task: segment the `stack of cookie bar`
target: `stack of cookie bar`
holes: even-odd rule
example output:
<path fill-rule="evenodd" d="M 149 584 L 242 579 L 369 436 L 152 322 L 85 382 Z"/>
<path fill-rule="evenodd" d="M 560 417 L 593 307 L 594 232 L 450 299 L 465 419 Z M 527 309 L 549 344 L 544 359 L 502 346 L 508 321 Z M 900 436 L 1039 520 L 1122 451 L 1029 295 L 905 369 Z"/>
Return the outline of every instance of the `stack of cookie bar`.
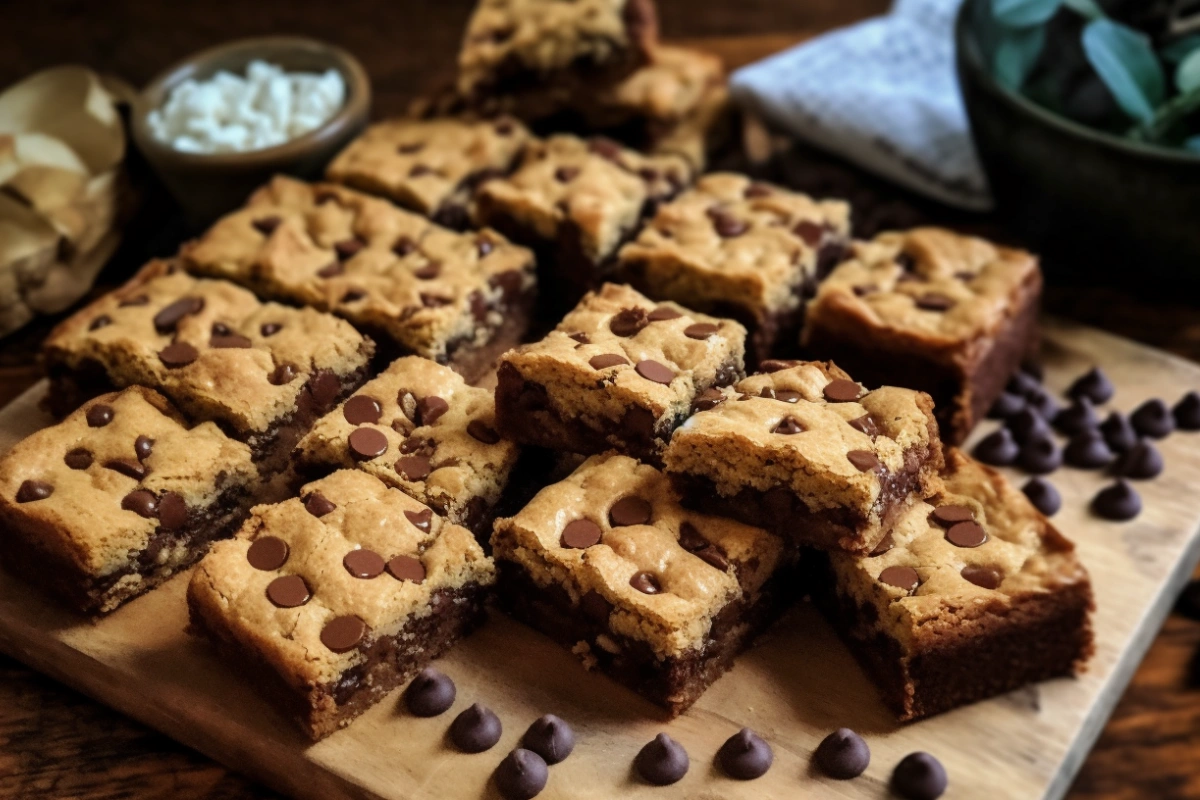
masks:
<path fill-rule="evenodd" d="M 675 714 L 682 713 L 793 600 L 813 596 L 864 663 L 901 719 L 912 720 L 1081 667 L 1091 650 L 1091 585 L 1069 542 L 1002 477 L 955 450 L 1035 346 L 1041 275 L 1034 256 L 947 231 L 926 228 L 854 241 L 850 207 L 729 172 L 703 173 L 709 146 L 727 115 L 723 70 L 713 57 L 659 43 L 651 0 L 482 0 L 467 29 L 454 96 L 426 104 L 422 115 L 375 124 L 337 157 L 319 184 L 278 176 L 189 245 L 62 323 L 45 343 L 50 409 L 65 418 L 0 458 L 0 558 L 88 613 L 107 613 L 201 559 L 187 592 L 193 625 L 235 669 L 260 682 L 313 739 L 340 728 L 484 621 L 485 598 L 564 645 L 583 661 Z"/>

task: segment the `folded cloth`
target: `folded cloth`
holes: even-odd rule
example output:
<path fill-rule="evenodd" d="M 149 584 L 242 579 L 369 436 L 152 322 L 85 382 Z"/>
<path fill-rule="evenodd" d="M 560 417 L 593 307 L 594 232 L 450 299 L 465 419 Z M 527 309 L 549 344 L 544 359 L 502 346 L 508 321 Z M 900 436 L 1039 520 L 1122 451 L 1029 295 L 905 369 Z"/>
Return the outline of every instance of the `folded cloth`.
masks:
<path fill-rule="evenodd" d="M 734 97 L 773 125 L 908 188 L 951 205 L 974 210 L 991 209 L 991 195 L 973 145 L 955 74 L 953 26 L 960 0 L 897 0 L 890 14 L 833 32 L 736 71 L 731 80 Z"/>

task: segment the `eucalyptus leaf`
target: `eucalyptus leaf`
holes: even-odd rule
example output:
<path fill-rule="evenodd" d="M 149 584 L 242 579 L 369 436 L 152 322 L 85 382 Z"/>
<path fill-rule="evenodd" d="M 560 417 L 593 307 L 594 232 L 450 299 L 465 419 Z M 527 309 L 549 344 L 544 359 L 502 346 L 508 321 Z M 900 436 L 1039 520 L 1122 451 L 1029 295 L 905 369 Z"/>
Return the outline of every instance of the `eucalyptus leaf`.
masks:
<path fill-rule="evenodd" d="M 1023 87 L 1045 45 L 1046 35 L 1045 26 L 1005 30 L 998 39 L 993 56 L 993 72 L 1000 83 L 1011 90 L 1018 91 Z"/>
<path fill-rule="evenodd" d="M 993 13 L 998 22 L 1008 27 L 1015 28 L 1024 28 L 1032 26 L 1041 25 L 1049 20 L 1058 10 L 1063 0 L 991 0 Z"/>
<path fill-rule="evenodd" d="M 1162 47 L 1159 52 L 1162 58 L 1167 62 L 1176 64 L 1181 62 L 1190 54 L 1200 48 L 1200 33 L 1184 37 Z"/>
<path fill-rule="evenodd" d="M 1063 4 L 1082 16 L 1088 19 L 1098 19 L 1106 16 L 1103 10 L 1096 4 L 1095 0 L 1063 0 Z"/>
<path fill-rule="evenodd" d="M 1200 87 L 1200 49 L 1197 49 L 1185 58 L 1178 66 L 1175 73 L 1175 85 L 1180 93 L 1187 93 Z"/>
<path fill-rule="evenodd" d="M 1107 19 L 1097 19 L 1089 22 L 1084 28 L 1082 36 L 1083 48 L 1088 59 L 1122 110 L 1129 116 L 1144 123 L 1150 123 L 1154 116 L 1155 108 L 1163 102 L 1166 94 L 1165 76 L 1147 37 L 1125 26 Z"/>
<path fill-rule="evenodd" d="M 1200 111 L 1200 87 L 1185 94 L 1177 95 L 1159 107 L 1151 119 L 1135 127 L 1128 133 L 1129 137 L 1136 140 L 1161 143 L 1169 142 L 1173 135 L 1177 135 L 1179 128 L 1185 120 Z"/>

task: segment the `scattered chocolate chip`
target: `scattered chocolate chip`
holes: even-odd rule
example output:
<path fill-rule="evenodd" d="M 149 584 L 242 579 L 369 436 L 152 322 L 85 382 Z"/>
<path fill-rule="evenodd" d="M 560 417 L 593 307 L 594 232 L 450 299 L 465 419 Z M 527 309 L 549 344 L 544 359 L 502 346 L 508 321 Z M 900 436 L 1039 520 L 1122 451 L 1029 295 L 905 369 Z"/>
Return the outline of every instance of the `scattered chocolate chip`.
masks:
<path fill-rule="evenodd" d="M 401 581 L 407 581 L 419 584 L 423 583 L 426 576 L 426 571 L 424 565 L 418 558 L 407 555 L 397 555 L 388 561 L 386 565 L 386 571 L 394 578 Z"/>
<path fill-rule="evenodd" d="M 255 229 L 265 236 L 269 236 L 281 224 L 282 219 L 278 216 L 273 215 L 253 220 L 251 224 Z"/>
<path fill-rule="evenodd" d="M 724 401 L 725 397 L 718 389 L 712 388 L 708 388 L 699 393 L 692 402 L 691 409 L 693 413 L 711 410 L 719 405 Z"/>
<path fill-rule="evenodd" d="M 260 328 L 260 332 L 263 337 L 270 337 L 277 333 L 282 329 L 283 325 L 279 323 L 264 323 Z"/>
<path fill-rule="evenodd" d="M 424 426 L 428 426 L 433 424 L 450 409 L 447 401 L 437 396 L 430 396 L 421 399 L 416 405 L 417 419 L 418 425 Z"/>
<path fill-rule="evenodd" d="M 38 480 L 29 479 L 22 482 L 17 491 L 15 498 L 17 503 L 27 503 L 45 499 L 52 495 L 54 488 L 51 484 Z"/>
<path fill-rule="evenodd" d="M 857 468 L 860 472 L 865 472 L 873 470 L 879 470 L 882 466 L 875 454 L 869 451 L 861 450 L 852 450 L 847 453 L 847 457 L 851 464 Z"/>
<path fill-rule="evenodd" d="M 768 374 L 799 366 L 802 362 L 796 360 L 780 359 L 767 359 L 759 363 L 758 369 L 759 373 Z"/>
<path fill-rule="evenodd" d="M 1038 413 L 1046 420 L 1052 420 L 1058 413 L 1061 407 L 1050 392 L 1044 389 L 1040 389 L 1026 397 L 1027 403 L 1029 409 Z"/>
<path fill-rule="evenodd" d="M 361 251 L 365 247 L 364 242 L 358 239 L 348 239 L 334 243 L 334 250 L 337 257 L 340 261 L 345 261 L 350 259 Z"/>
<path fill-rule="evenodd" d="M 1002 572 L 994 566 L 966 564 L 959 573 L 966 581 L 985 589 L 994 590 L 998 588 L 1002 582 L 1003 578 Z"/>
<path fill-rule="evenodd" d="M 271 603 L 281 608 L 293 608 L 306 604 L 311 597 L 311 593 L 303 578 L 297 575 L 287 575 L 275 578 L 267 587 L 266 594 Z"/>
<path fill-rule="evenodd" d="M 943 794 L 948 784 L 947 776 L 944 768 L 936 758 L 924 752 L 915 752 L 902 759 L 896 767 L 891 778 L 891 789 L 906 800 L 935 800 Z"/>
<path fill-rule="evenodd" d="M 365 395 L 357 395 L 347 400 L 342 409 L 345 420 L 352 425 L 359 425 L 377 423 L 380 418 L 382 411 L 381 404 L 375 398 Z"/>
<path fill-rule="evenodd" d="M 456 696 L 456 688 L 454 682 L 445 674 L 431 667 L 427 667 L 417 674 L 406 688 L 404 694 L 405 703 L 410 713 L 420 717 L 433 717 L 442 714 L 452 706 Z"/>
<path fill-rule="evenodd" d="M 593 590 L 589 590 L 580 597 L 579 607 L 584 616 L 598 624 L 607 625 L 611 613 L 613 608 L 612 604 L 601 595 Z"/>
<path fill-rule="evenodd" d="M 548 780 L 548 767 L 542 757 L 525 748 L 517 748 L 507 755 L 497 767 L 494 776 L 496 786 L 504 800 L 530 800 L 543 790 Z"/>
<path fill-rule="evenodd" d="M 253 342 L 247 337 L 240 334 L 228 334 L 230 335 L 216 336 L 211 337 L 209 344 L 210 348 L 217 349 L 231 349 L 235 348 L 240 349 L 250 348 Z"/>
<path fill-rule="evenodd" d="M 635 369 L 639 375 L 646 379 L 659 384 L 666 385 L 670 385 L 676 376 L 676 373 L 668 367 L 654 360 L 642 360 L 636 364 Z"/>
<path fill-rule="evenodd" d="M 793 435 L 798 434 L 806 430 L 802 423 L 792 417 L 785 417 L 772 429 L 772 433 L 783 435 Z M 866 452 L 864 451 L 855 451 L 858 452 Z M 854 463 L 853 459 L 850 460 Z"/>
<path fill-rule="evenodd" d="M 161 362 L 167 367 L 172 369 L 186 366 L 194 362 L 199 356 L 198 350 L 192 345 L 186 342 L 178 341 L 168 345 L 158 353 Z"/>
<path fill-rule="evenodd" d="M 932 521 L 941 526 L 946 528 L 961 522 L 971 521 L 975 518 L 973 510 L 966 506 L 951 504 L 936 506 L 930 516 Z"/>
<path fill-rule="evenodd" d="M 304 504 L 307 511 L 315 517 L 321 518 L 336 509 L 336 505 L 318 492 L 313 491 L 304 500 Z"/>
<path fill-rule="evenodd" d="M 342 274 L 344 271 L 344 267 L 340 262 L 334 261 L 318 270 L 316 274 L 319 277 L 327 279 L 335 277 Z"/>
<path fill-rule="evenodd" d="M 612 333 L 621 337 L 633 337 L 649 324 L 645 310 L 641 308 L 628 308 L 619 312 L 611 318 L 609 326 Z"/>
<path fill-rule="evenodd" d="M 1024 443 L 1036 438 L 1043 438 L 1051 436 L 1051 427 L 1041 415 L 1032 409 L 1026 408 L 1007 418 L 1003 426 L 1011 431 L 1013 439 L 1018 443 Z"/>
<path fill-rule="evenodd" d="M 449 731 L 450 739 L 460 751 L 471 754 L 484 752 L 492 748 L 502 736 L 502 724 L 496 714 L 486 707 L 478 703 L 474 703 L 458 715 L 451 724 Z"/>
<path fill-rule="evenodd" d="M 1075 399 L 1071 405 L 1059 411 L 1053 418 L 1053 426 L 1064 435 L 1071 436 L 1086 430 L 1096 428 L 1099 422 L 1090 399 L 1084 396 Z"/>
<path fill-rule="evenodd" d="M 397 240 L 393 246 L 392 251 L 395 255 L 402 258 L 414 252 L 418 249 L 417 242 L 406 236 L 402 236 Z"/>
<path fill-rule="evenodd" d="M 769 744 L 748 728 L 742 728 L 739 732 L 725 741 L 717 753 L 717 761 L 727 776 L 740 780 L 751 780 L 759 778 L 767 772 L 773 763 L 773 751 Z"/>
<path fill-rule="evenodd" d="M 649 502 L 639 497 L 629 496 L 621 499 L 610 508 L 609 516 L 611 525 L 615 527 L 641 525 L 647 524 L 651 520 L 652 508 Z"/>
<path fill-rule="evenodd" d="M 1114 455 L 1107 445 L 1101 433 L 1093 428 L 1083 431 L 1072 438 L 1067 445 L 1064 452 L 1066 462 L 1072 466 L 1081 469 L 1098 469 L 1105 466 L 1113 460 Z"/>
<path fill-rule="evenodd" d="M 667 306 L 659 306 L 650 312 L 647 318 L 649 322 L 662 321 L 666 321 L 676 319 L 683 317 L 681 313 Z"/>
<path fill-rule="evenodd" d="M 747 199 L 754 199 L 770 196 L 775 193 L 773 189 L 770 185 L 758 182 L 753 182 L 746 186 L 742 196 Z"/>
<path fill-rule="evenodd" d="M 1006 391 L 1017 394 L 1028 399 L 1030 395 L 1044 391 L 1039 379 L 1024 371 L 1019 371 L 1010 379 L 1006 386 Z"/>
<path fill-rule="evenodd" d="M 1114 386 L 1102 370 L 1098 367 L 1094 367 L 1072 383 L 1067 392 L 1068 396 L 1077 399 L 1085 398 L 1097 405 L 1108 402 L 1114 394 Z"/>
<path fill-rule="evenodd" d="M 652 595 L 659 594 L 663 591 L 661 585 L 657 577 L 654 573 L 646 571 L 641 571 L 634 574 L 629 581 L 630 586 L 639 591 L 645 594 Z"/>
<path fill-rule="evenodd" d="M 467 427 L 468 434 L 478 441 L 485 444 L 495 444 L 500 441 L 500 437 L 497 431 L 486 424 L 479 420 L 472 420 Z"/>
<path fill-rule="evenodd" d="M 152 492 L 144 489 L 137 489 L 126 495 L 122 500 L 121 505 L 122 509 L 134 512 L 143 518 L 152 519 L 157 516 L 158 500 Z"/>
<path fill-rule="evenodd" d="M 352 615 L 343 615 L 335 618 L 326 623 L 321 632 L 320 637 L 321 642 L 330 650 L 335 653 L 345 653 L 357 647 L 366 635 L 367 626 L 359 617 Z"/>
<path fill-rule="evenodd" d="M 567 183 L 571 181 L 581 173 L 579 167 L 564 166 L 556 169 L 554 174 L 557 181 L 561 183 Z"/>
<path fill-rule="evenodd" d="M 1099 429 L 1110 449 L 1118 453 L 1126 451 L 1134 446 L 1138 440 L 1138 436 L 1132 425 L 1127 418 L 1119 412 L 1114 411 L 1100 424 Z"/>
<path fill-rule="evenodd" d="M 495 245 L 488 239 L 480 237 L 476 241 L 478 257 L 482 258 L 486 257 L 495 249 Z"/>
<path fill-rule="evenodd" d="M 695 551 L 694 554 L 710 566 L 720 571 L 724 572 L 728 570 L 729 562 L 723 551 L 715 545 L 710 545 Z"/>
<path fill-rule="evenodd" d="M 1179 429 L 1190 431 L 1200 430 L 1200 394 L 1195 391 L 1188 391 L 1174 407 L 1173 415 Z"/>
<path fill-rule="evenodd" d="M 915 299 L 915 303 L 917 307 L 924 310 L 942 312 L 946 311 L 953 307 L 956 303 L 953 299 L 941 294 L 935 293 L 928 293 Z"/>
<path fill-rule="evenodd" d="M 373 579 L 384 572 L 385 566 L 384 558 L 370 549 L 360 548 L 349 551 L 343 558 L 343 566 L 352 576 L 362 579 Z"/>
<path fill-rule="evenodd" d="M 322 369 L 316 371 L 309 383 L 309 390 L 315 404 L 321 409 L 329 409 L 341 391 L 341 382 L 337 375 L 329 370 Z"/>
<path fill-rule="evenodd" d="M 874 439 L 878 434 L 878 428 L 873 417 L 869 414 L 848 421 L 849 425 L 857 430 Z"/>
<path fill-rule="evenodd" d="M 84 470 L 91 466 L 93 462 L 93 456 L 91 452 L 85 448 L 75 448 L 68 452 L 64 457 L 64 463 L 70 468 L 74 470 Z"/>
<path fill-rule="evenodd" d="M 852 286 L 852 293 L 857 297 L 865 297 L 878 291 L 877 287 L 871 285 L 864 284 Z"/>
<path fill-rule="evenodd" d="M 857 401 L 863 395 L 863 389 L 857 382 L 844 379 L 835 379 L 823 388 L 823 396 L 827 401 L 836 403 Z"/>
<path fill-rule="evenodd" d="M 149 304 L 149 297 L 145 294 L 141 294 L 123 298 L 119 302 L 119 307 L 145 306 Z"/>
<path fill-rule="evenodd" d="M 1028 481 L 1022 488 L 1023 492 L 1038 511 L 1047 516 L 1052 516 L 1061 508 L 1062 500 L 1060 493 L 1051 483 L 1039 477 L 1035 477 Z"/>
<path fill-rule="evenodd" d="M 112 407 L 106 404 L 98 403 L 90 407 L 86 413 L 86 421 L 89 426 L 94 428 L 103 427 L 110 423 L 114 416 L 114 411 Z"/>
<path fill-rule="evenodd" d="M 792 232 L 804 241 L 807 246 L 812 247 L 817 247 L 829 230 L 825 225 L 816 223 L 809 220 L 801 220 L 792 228 Z"/>
<path fill-rule="evenodd" d="M 1021 447 L 1017 463 L 1023 471 L 1033 474 L 1048 474 L 1058 469 L 1063 464 L 1063 450 L 1051 435 L 1044 435 L 1028 439 Z"/>
<path fill-rule="evenodd" d="M 599 543 L 602 539 L 603 531 L 596 523 L 586 519 L 579 519 L 568 523 L 564 528 L 560 540 L 563 547 L 574 549 L 585 549 Z"/>
<path fill-rule="evenodd" d="M 618 366 L 629 365 L 628 360 L 621 356 L 613 354 L 602 354 L 594 357 L 589 360 L 589 364 L 593 369 L 600 370 Z"/>
<path fill-rule="evenodd" d="M 105 468 L 114 471 L 138 481 L 143 480 L 148 473 L 148 469 L 139 461 L 133 458 L 118 458 L 106 460 L 102 466 Z"/>
<path fill-rule="evenodd" d="M 297 373 L 295 367 L 287 363 L 278 365 L 268 377 L 268 381 L 273 385 L 279 386 L 291 383 L 295 378 Z"/>
<path fill-rule="evenodd" d="M 386 435 L 376 428 L 366 427 L 359 427 L 350 433 L 347 440 L 349 449 L 353 457 L 359 460 L 370 460 L 383 455 L 388 450 L 388 441 Z"/>
<path fill-rule="evenodd" d="M 1101 517 L 1116 521 L 1125 521 L 1136 517 L 1142 509 L 1142 501 L 1137 492 L 1123 479 L 1122 478 L 1100 490 L 1092 500 L 1092 510 Z"/>
<path fill-rule="evenodd" d="M 187 315 L 199 313 L 204 307 L 204 299 L 197 297 L 183 297 L 167 305 L 154 316 L 153 322 L 157 331 L 161 334 L 166 334 L 175 330 L 179 322 Z"/>
<path fill-rule="evenodd" d="M 977 547 L 985 543 L 988 539 L 986 531 L 976 521 L 966 521 L 954 524 L 947 531 L 945 535 L 946 540 L 958 547 L 967 548 Z"/>
<path fill-rule="evenodd" d="M 286 564 L 290 551 L 288 544 L 283 540 L 273 536 L 261 536 L 252 543 L 247 552 L 247 560 L 253 568 L 262 571 L 274 571 Z"/>
<path fill-rule="evenodd" d="M 88 329 L 90 331 L 94 331 L 112 324 L 112 319 L 109 315 L 103 314 L 93 319 Z"/>
<path fill-rule="evenodd" d="M 139 435 L 135 441 L 134 446 L 135 457 L 140 461 L 143 461 L 151 455 L 156 441 L 145 435 Z"/>
<path fill-rule="evenodd" d="M 889 531 L 875 546 L 870 553 L 870 557 L 876 557 L 886 553 L 895 548 L 895 543 L 892 535 Z"/>
<path fill-rule="evenodd" d="M 1023 396 L 1004 390 L 993 403 L 988 412 L 988 417 L 992 419 L 1006 419 L 1021 411 L 1025 408 L 1026 402 Z"/>
<path fill-rule="evenodd" d="M 568 338 L 572 339 L 580 344 L 586 344 L 590 343 L 590 338 L 586 332 L 576 332 L 568 334 Z"/>
<path fill-rule="evenodd" d="M 920 585 L 920 577 L 916 570 L 907 566 L 892 566 L 883 570 L 878 577 L 880 582 L 903 590 L 907 592 L 912 592 Z"/>
<path fill-rule="evenodd" d="M 395 462 L 395 469 L 401 476 L 407 480 L 416 482 L 425 480 L 431 472 L 431 463 L 428 457 L 420 455 L 403 456 Z"/>
<path fill-rule="evenodd" d="M 430 530 L 432 517 L 432 510 L 427 508 L 418 512 L 406 511 L 404 512 L 407 519 L 416 527 L 420 530 L 427 532 Z"/>
<path fill-rule="evenodd" d="M 683 747 L 665 733 L 659 733 L 652 741 L 643 746 L 635 758 L 635 767 L 639 775 L 648 782 L 655 785 L 663 786 L 675 783 L 684 777 L 690 765 L 689 757 Z"/>
<path fill-rule="evenodd" d="M 1164 468 L 1164 461 L 1158 449 L 1149 440 L 1140 440 L 1117 460 L 1113 471 L 1118 476 L 1135 479 L 1150 479 L 1158 476 Z"/>
<path fill-rule="evenodd" d="M 562 719 L 552 714 L 546 714 L 532 723 L 526 731 L 521 740 L 522 747 L 539 755 L 549 765 L 560 763 L 570 755 L 575 745 L 575 736 L 571 727 Z"/>
<path fill-rule="evenodd" d="M 858 734 L 849 728 L 840 728 L 825 737 L 814 752 L 813 758 L 820 771 L 829 777 L 841 780 L 856 778 L 865 771 L 870 762 L 870 751 L 866 741 Z"/>
<path fill-rule="evenodd" d="M 342 296 L 341 301 L 343 303 L 350 303 L 359 301 L 366 297 L 366 292 L 359 289 L 350 289 Z"/>
<path fill-rule="evenodd" d="M 1140 435 L 1155 438 L 1163 438 L 1170 434 L 1175 429 L 1175 420 L 1173 414 L 1164 402 L 1159 399 L 1152 399 L 1145 402 L 1132 412 L 1130 416 L 1130 421 L 1133 427 Z"/>
<path fill-rule="evenodd" d="M 1007 427 L 1001 427 L 981 440 L 973 450 L 973 455 L 982 463 L 998 466 L 1006 466 L 1015 463 L 1019 455 L 1020 450 L 1010 431 Z"/>
<path fill-rule="evenodd" d="M 746 233 L 749 229 L 749 223 L 739 219 L 724 211 L 713 209 L 709 213 L 714 229 L 718 235 L 724 238 L 733 238 Z"/>

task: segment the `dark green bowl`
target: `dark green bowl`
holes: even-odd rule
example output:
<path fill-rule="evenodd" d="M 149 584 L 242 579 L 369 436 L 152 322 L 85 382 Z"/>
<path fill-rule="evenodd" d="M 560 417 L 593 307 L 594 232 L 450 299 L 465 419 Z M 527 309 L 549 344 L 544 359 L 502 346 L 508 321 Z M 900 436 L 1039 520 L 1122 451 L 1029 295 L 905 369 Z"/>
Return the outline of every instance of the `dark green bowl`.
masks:
<path fill-rule="evenodd" d="M 1200 155 L 1128 141 L 1083 126 L 1055 114 L 998 84 L 989 72 L 970 20 L 976 18 L 974 6 L 990 0 L 965 0 L 956 23 L 957 72 L 977 148 L 1001 214 L 1012 222 L 1025 241 L 1045 254 L 1049 272 L 1130 282 L 1150 276 L 1170 279 L 1173 285 L 1200 284 Z"/>

